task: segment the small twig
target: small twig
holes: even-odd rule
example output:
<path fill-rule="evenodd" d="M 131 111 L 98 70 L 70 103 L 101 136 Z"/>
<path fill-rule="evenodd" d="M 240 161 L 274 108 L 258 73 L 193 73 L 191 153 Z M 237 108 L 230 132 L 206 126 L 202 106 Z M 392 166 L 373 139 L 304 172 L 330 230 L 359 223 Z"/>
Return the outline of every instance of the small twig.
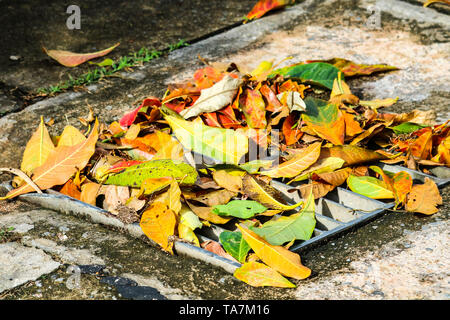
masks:
<path fill-rule="evenodd" d="M 12 168 L 0 168 L 0 172 L 9 172 L 14 174 L 20 177 L 21 178 L 31 187 L 38 193 L 43 193 L 37 185 L 31 179 L 31 178 L 22 171 L 18 169 Z M 9 198 L 6 196 L 4 197 L 0 197 L 0 200 L 5 200 Z"/>

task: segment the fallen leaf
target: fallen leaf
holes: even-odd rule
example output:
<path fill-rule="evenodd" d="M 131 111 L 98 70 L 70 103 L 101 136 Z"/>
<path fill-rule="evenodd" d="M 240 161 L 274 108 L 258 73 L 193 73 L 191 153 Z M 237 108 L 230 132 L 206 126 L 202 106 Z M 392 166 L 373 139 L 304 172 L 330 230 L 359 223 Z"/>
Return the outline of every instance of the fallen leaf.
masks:
<path fill-rule="evenodd" d="M 193 185 L 198 177 L 197 171 L 191 166 L 185 163 L 171 160 L 153 160 L 131 166 L 121 172 L 109 175 L 107 179 L 102 183 L 123 186 L 140 187 L 144 181 L 150 178 L 162 178 L 171 177 L 180 181 L 181 185 Z"/>
<path fill-rule="evenodd" d="M 145 235 L 152 240 L 158 244 L 166 251 L 173 254 L 173 242 L 168 240 L 170 236 L 174 235 L 176 223 L 176 215 L 165 203 L 161 202 L 153 202 L 148 209 L 143 212 L 140 222 L 140 226 Z"/>
<path fill-rule="evenodd" d="M 407 197 L 406 206 L 405 205 L 406 211 L 424 213 L 422 214 L 430 215 L 438 212 L 437 205 L 443 204 L 441 195 L 439 194 L 439 190 L 436 185 L 434 181 L 427 177 L 425 177 L 424 184 L 418 184 L 413 186 L 411 191 Z"/>
<path fill-rule="evenodd" d="M 220 216 L 231 216 L 243 219 L 248 219 L 267 210 L 268 209 L 256 201 L 248 200 L 232 200 L 225 204 L 221 205 L 214 205 L 212 212 Z"/>
<path fill-rule="evenodd" d="M 198 153 L 225 163 L 238 164 L 243 155 L 248 152 L 248 138 L 244 135 L 236 131 L 229 129 L 215 128 L 204 125 L 200 123 L 193 123 L 174 117 L 166 115 L 165 118 L 168 122 L 177 138 L 186 149 L 192 150 Z"/>
<path fill-rule="evenodd" d="M 70 125 L 68 125 L 64 128 L 63 133 L 62 133 L 58 142 L 57 147 L 64 146 L 73 146 L 83 142 L 86 140 L 86 137 L 76 128 Z"/>
<path fill-rule="evenodd" d="M 150 178 L 146 179 L 141 183 L 140 190 L 137 196 L 139 197 L 143 195 L 150 195 L 156 192 L 160 191 L 164 189 L 170 185 L 174 179 L 174 178 L 170 176 L 168 177 Z"/>
<path fill-rule="evenodd" d="M 247 255 L 251 248 L 250 247 L 243 238 L 241 232 L 222 231 L 219 236 L 219 240 L 226 252 L 228 253 L 239 262 L 244 263 Z"/>
<path fill-rule="evenodd" d="M 84 202 L 94 206 L 96 205 L 96 201 L 97 195 L 101 186 L 101 185 L 96 183 L 90 182 L 91 183 L 86 183 L 81 186 L 81 191 L 80 200 Z"/>
<path fill-rule="evenodd" d="M 295 116 L 291 113 L 285 120 L 283 123 L 282 130 L 285 140 L 287 146 L 291 145 L 295 143 L 302 137 L 304 133 L 300 130 L 298 125 L 298 121 L 295 120 Z M 295 128 L 293 128 L 294 126 L 295 124 Z"/>
<path fill-rule="evenodd" d="M 386 183 L 376 178 L 368 176 L 363 176 L 359 177 L 351 175 L 347 179 L 347 184 L 352 191 L 356 193 L 360 194 L 373 199 L 394 199 L 395 197 L 393 192 L 389 188 Z"/>
<path fill-rule="evenodd" d="M 233 192 L 228 190 L 216 190 L 218 191 L 213 191 L 197 197 L 191 199 L 200 202 L 208 206 L 209 207 L 213 207 L 219 205 L 225 204 L 229 202 L 231 198 L 237 196 L 237 192 Z"/>
<path fill-rule="evenodd" d="M 233 275 L 238 279 L 252 286 L 257 287 L 268 286 L 286 288 L 295 288 L 296 286 L 281 275 L 278 272 L 264 264 L 254 261 L 243 264 L 243 265 L 235 271 Z"/>
<path fill-rule="evenodd" d="M 241 225 L 237 225 L 246 241 L 261 260 L 269 266 L 287 277 L 298 279 L 305 279 L 311 274 L 311 270 L 301 264 L 300 256 L 297 254 L 281 246 L 272 246 L 262 238 L 242 224 Z"/>
<path fill-rule="evenodd" d="M 217 170 L 212 173 L 213 178 L 217 185 L 226 189 L 233 192 L 240 192 L 242 189 L 243 182 L 242 181 L 242 176 L 238 176 L 230 174 L 227 171 L 223 170 Z"/>
<path fill-rule="evenodd" d="M 178 227 L 178 234 L 179 238 L 183 239 L 193 244 L 198 247 L 200 247 L 199 239 L 198 238 L 195 234 L 193 230 L 188 226 L 180 222 L 177 227 Z"/>
<path fill-rule="evenodd" d="M 32 179 L 39 187 L 42 190 L 50 188 L 56 185 L 63 185 L 76 171 L 84 168 L 95 151 L 95 147 L 98 137 L 98 122 L 97 120 L 88 138 L 82 143 L 72 146 L 62 146 L 57 148 L 50 153 L 44 164 L 34 169 Z M 6 196 L 6 198 L 13 198 L 22 194 L 34 191 L 34 189 L 27 184 L 10 191 Z"/>
<path fill-rule="evenodd" d="M 259 173 L 273 178 L 280 177 L 294 177 L 298 175 L 306 169 L 316 162 L 320 155 L 321 147 L 321 142 L 317 142 L 305 148 L 300 152 L 296 154 L 293 158 L 288 161 L 284 162 L 276 167 L 272 169 L 266 171 L 262 171 Z"/>
<path fill-rule="evenodd" d="M 312 193 L 314 197 L 314 199 L 318 199 L 323 197 L 335 188 L 335 186 L 327 183 L 325 183 L 318 181 L 312 181 L 312 182 L 308 184 L 304 184 L 297 187 L 295 188 L 299 190 L 299 191 L 302 198 L 306 198 L 307 197 Z"/>
<path fill-rule="evenodd" d="M 268 12 L 282 7 L 293 2 L 292 0 L 259 0 L 252 9 L 247 15 L 246 18 L 249 20 L 257 19 L 261 17 Z"/>
<path fill-rule="evenodd" d="M 141 109 L 149 106 L 153 106 L 160 107 L 161 103 L 159 99 L 155 97 L 150 97 L 145 99 L 144 99 L 140 106 L 139 106 L 132 111 L 128 113 L 127 113 L 121 118 L 119 122 L 120 126 L 127 127 L 132 125 Z"/>
<path fill-rule="evenodd" d="M 287 216 L 282 216 L 277 219 L 268 221 L 258 228 L 254 227 L 250 229 L 263 238 L 272 245 L 281 245 L 294 240 L 306 240 L 310 239 L 314 230 L 316 224 L 315 215 L 315 206 L 313 193 L 311 192 L 308 197 L 301 210 L 297 213 Z"/>
<path fill-rule="evenodd" d="M 320 137 L 327 140 L 336 145 L 343 145 L 345 136 L 345 120 L 337 106 L 333 104 L 329 104 L 325 101 L 308 97 L 305 101 L 307 107 L 305 113 L 303 113 L 302 118 L 306 123 L 308 127 L 314 131 Z"/>
<path fill-rule="evenodd" d="M 111 185 L 106 187 L 105 194 L 104 208 L 114 215 L 118 215 L 118 207 L 124 206 L 126 202 L 130 197 L 130 193 L 128 187 Z"/>
<path fill-rule="evenodd" d="M 248 125 L 251 128 L 261 129 L 266 128 L 267 124 L 265 103 L 261 94 L 257 88 L 253 90 L 246 88 L 240 96 L 240 104 Z"/>
<path fill-rule="evenodd" d="M 212 240 L 208 240 L 206 241 L 201 243 L 201 247 L 206 250 L 225 258 L 237 262 L 231 255 L 226 252 L 218 242 Z"/>
<path fill-rule="evenodd" d="M 371 150 L 361 147 L 350 145 L 344 145 L 342 146 L 334 146 L 330 148 L 323 147 L 320 156 L 319 160 L 324 158 L 331 157 L 337 157 L 345 160 L 344 166 L 352 166 L 361 164 L 386 159 L 388 158 L 386 156 Z"/>
<path fill-rule="evenodd" d="M 266 207 L 270 209 L 280 210 L 284 211 L 291 210 L 303 204 L 302 201 L 296 204 L 292 205 L 287 205 L 285 201 L 279 192 L 268 184 L 267 184 L 260 180 L 255 179 L 252 175 L 245 175 L 243 181 L 243 192 L 251 199 L 257 201 Z"/>
<path fill-rule="evenodd" d="M 219 110 L 228 105 L 232 103 L 233 99 L 236 94 L 239 87 L 242 81 L 239 79 L 234 78 L 228 75 L 226 75 L 223 79 L 211 87 L 206 89 L 203 89 L 200 96 L 196 102 L 191 107 L 184 110 L 180 112 L 180 115 L 187 119 L 198 115 L 205 112 L 213 112 Z"/>
<path fill-rule="evenodd" d="M 43 165 L 51 153 L 54 153 L 55 147 L 52 141 L 44 123 L 43 116 L 41 116 L 40 124 L 27 143 L 25 150 L 23 154 L 22 161 L 20 169 L 30 176 L 34 169 Z"/>
<path fill-rule="evenodd" d="M 443 3 L 449 5 L 450 5 L 450 1 L 448 0 L 430 0 L 426 1 L 423 5 L 423 7 L 427 7 L 431 4 L 436 3 Z"/>
<path fill-rule="evenodd" d="M 69 179 L 63 186 L 59 192 L 75 199 L 76 199 L 80 200 L 81 196 L 81 191 L 73 181 L 72 179 Z"/>
<path fill-rule="evenodd" d="M 344 59 L 340 58 L 335 58 L 328 60 L 314 60 L 306 61 L 311 63 L 316 62 L 323 62 L 331 64 L 339 69 L 344 75 L 349 77 L 354 76 L 369 75 L 375 73 L 397 70 L 399 69 L 396 67 L 382 64 L 368 65 L 362 64 L 358 64 L 349 60 Z"/>
<path fill-rule="evenodd" d="M 204 207 L 196 206 L 187 200 L 186 202 L 191 210 L 200 218 L 209 222 L 217 224 L 224 224 L 231 220 L 231 218 L 225 218 L 212 213 L 212 207 Z"/>
<path fill-rule="evenodd" d="M 294 181 L 300 181 L 308 179 L 314 174 L 318 174 L 327 172 L 331 172 L 342 167 L 343 166 L 345 162 L 343 159 L 335 157 L 327 157 L 329 158 L 324 158 L 320 159 L 314 163 L 314 164 L 301 174 L 289 182 L 290 183 Z"/>
<path fill-rule="evenodd" d="M 302 112 L 305 111 L 306 107 L 305 103 L 301 97 L 300 93 L 293 91 L 286 91 L 288 92 L 283 92 L 277 95 L 277 99 L 284 105 L 288 106 L 288 107 L 291 112 L 294 111 L 298 111 Z"/>
<path fill-rule="evenodd" d="M 331 90 L 333 86 L 334 79 L 338 78 L 339 69 L 334 66 L 330 64 L 318 62 L 314 63 L 304 64 L 305 63 L 295 64 L 284 68 L 278 69 L 273 71 L 272 75 L 280 74 L 286 77 L 290 77 L 296 79 L 300 79 L 301 81 L 321 86 L 327 88 Z"/>
<path fill-rule="evenodd" d="M 84 54 L 69 52 L 71 51 L 57 50 L 48 50 L 43 47 L 44 52 L 49 56 L 64 66 L 69 67 L 74 67 L 79 65 L 89 60 L 103 56 L 109 53 L 121 43 L 117 43 L 109 48 L 99 51 L 92 53 L 82 53 Z"/>

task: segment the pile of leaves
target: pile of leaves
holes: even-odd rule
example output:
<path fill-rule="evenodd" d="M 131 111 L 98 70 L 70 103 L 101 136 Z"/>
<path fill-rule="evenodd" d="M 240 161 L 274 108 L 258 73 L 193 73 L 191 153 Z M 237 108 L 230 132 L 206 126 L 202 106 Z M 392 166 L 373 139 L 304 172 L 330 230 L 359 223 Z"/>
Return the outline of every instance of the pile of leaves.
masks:
<path fill-rule="evenodd" d="M 92 205 L 101 207 L 125 223 L 139 222 L 143 232 L 166 252 L 173 254 L 174 241 L 185 241 L 241 263 L 234 276 L 253 286 L 295 287 L 287 278 L 306 279 L 312 271 L 301 264 L 300 255 L 287 250 L 294 242 L 309 239 L 315 227 L 315 201 L 340 186 L 371 198 L 396 202 L 396 209 L 433 215 L 442 201 L 437 185 L 429 178 L 422 184 L 415 184 L 407 171 L 395 173 L 384 171 L 375 163 L 399 164 L 428 173 L 432 166 L 450 166 L 450 121 L 435 125 L 433 111 L 415 111 L 399 114 L 379 111 L 396 103 L 397 99 L 365 101 L 354 95 L 345 79 L 398 69 L 387 65 L 363 65 L 337 58 L 325 61 L 308 61 L 280 68 L 266 61 L 250 72 L 236 65 L 211 64 L 196 71 L 191 80 L 180 84 L 170 85 L 163 98 L 149 97 L 118 121 L 110 124 L 99 123 L 92 111 L 87 118 L 79 118 L 85 129 L 81 131 L 68 124 L 60 136 L 50 136 L 43 119 L 27 144 L 20 169 L 6 169 L 20 175 L 13 180 L 14 189 L 1 199 L 10 199 L 29 192 L 51 189 Z M 220 235 L 220 242 L 198 240 L 197 231 L 210 225 L 220 225 L 226 229 Z M 287 183 L 293 191 L 299 192 L 303 201 L 292 203 L 269 183 L 274 179 Z"/>

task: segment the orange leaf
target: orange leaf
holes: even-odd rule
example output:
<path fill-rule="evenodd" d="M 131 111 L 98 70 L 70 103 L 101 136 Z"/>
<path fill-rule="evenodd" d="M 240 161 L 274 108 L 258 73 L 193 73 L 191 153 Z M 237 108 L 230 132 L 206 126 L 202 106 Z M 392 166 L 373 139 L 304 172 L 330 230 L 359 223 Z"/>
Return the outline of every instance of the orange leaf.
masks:
<path fill-rule="evenodd" d="M 210 66 L 201 69 L 199 69 L 195 72 L 193 77 L 195 80 L 196 87 L 202 90 L 202 89 L 206 89 L 211 87 L 216 83 L 223 79 L 225 73 L 217 69 Z"/>
<path fill-rule="evenodd" d="M 235 259 L 229 254 L 224 250 L 221 244 L 215 241 L 211 240 L 207 240 L 207 241 L 201 243 L 200 246 L 204 249 L 211 252 L 228 259 L 233 261 L 237 262 L 239 262 Z"/>
<path fill-rule="evenodd" d="M 247 88 L 240 97 L 240 104 L 248 125 L 251 128 L 265 128 L 267 125 L 265 103 L 261 94 L 258 89 L 252 90 Z"/>
<path fill-rule="evenodd" d="M 43 47 L 44 52 L 52 58 L 61 64 L 67 67 L 74 67 L 79 65 L 89 60 L 100 57 L 106 55 L 119 45 L 121 43 L 117 43 L 111 47 L 104 50 L 92 53 L 85 53 L 83 54 L 60 50 L 48 50 Z"/>
<path fill-rule="evenodd" d="M 272 10 L 280 8 L 292 2 L 291 0 L 259 0 L 255 6 L 253 8 L 247 15 L 247 19 L 251 20 L 253 19 L 257 19 L 261 17 L 268 12 Z"/>
<path fill-rule="evenodd" d="M 50 154 L 54 151 L 55 147 L 52 141 L 44 123 L 42 115 L 41 117 L 41 121 L 39 126 L 30 139 L 27 144 L 25 150 L 23 154 L 23 159 L 21 165 L 21 170 L 30 175 L 34 169 L 44 164 Z"/>
<path fill-rule="evenodd" d="M 442 198 L 436 185 L 432 180 L 427 177 L 426 176 L 424 184 L 418 185 L 414 185 L 410 193 L 407 198 L 406 206 L 406 210 L 412 212 L 417 212 L 429 215 L 436 213 L 439 210 L 435 207 L 442 204 Z"/>
<path fill-rule="evenodd" d="M 166 251 L 173 254 L 173 242 L 169 241 L 169 237 L 173 235 L 175 230 L 176 222 L 176 218 L 175 214 L 165 203 L 157 201 L 152 203 L 150 207 L 143 213 L 140 221 L 140 225 L 142 229 L 146 236 L 158 244 Z"/>
<path fill-rule="evenodd" d="M 357 165 L 363 163 L 386 159 L 387 157 L 374 151 L 369 150 L 361 147 L 350 145 L 346 145 L 342 146 L 334 146 L 330 148 L 322 148 L 320 159 L 331 157 L 337 157 L 345 160 L 344 167 L 347 166 Z"/>
<path fill-rule="evenodd" d="M 261 263 L 255 261 L 251 261 L 244 264 L 238 269 L 233 274 L 236 278 L 252 286 L 256 287 L 265 286 L 269 286 L 287 288 L 293 288 L 296 286 L 290 282 L 273 269 Z"/>
<path fill-rule="evenodd" d="M 38 185 L 41 190 L 45 190 L 54 186 L 64 184 L 76 171 L 84 168 L 95 151 L 95 147 L 98 137 L 98 122 L 97 119 L 89 137 L 83 142 L 73 146 L 61 146 L 56 148 L 49 156 L 44 164 L 34 170 L 32 180 Z M 12 198 L 22 194 L 34 191 L 34 189 L 27 184 L 16 189 L 12 190 L 7 194 L 6 198 Z"/>

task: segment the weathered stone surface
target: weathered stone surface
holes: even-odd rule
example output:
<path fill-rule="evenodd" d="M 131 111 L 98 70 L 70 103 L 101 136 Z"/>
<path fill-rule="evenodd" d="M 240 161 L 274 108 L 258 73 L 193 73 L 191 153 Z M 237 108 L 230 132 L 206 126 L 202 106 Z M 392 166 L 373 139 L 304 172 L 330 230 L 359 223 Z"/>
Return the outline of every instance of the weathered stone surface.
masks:
<path fill-rule="evenodd" d="M 55 242 L 51 240 L 43 238 L 33 239 L 29 237 L 23 237 L 22 243 L 28 246 L 41 249 L 50 254 L 58 257 L 63 263 L 72 264 L 88 265 L 91 264 L 104 264 L 103 259 L 92 254 L 89 250 L 85 249 L 76 249 L 64 246 L 59 245 Z"/>
<path fill-rule="evenodd" d="M 446 300 L 450 298 L 450 274 L 446 268 L 450 262 L 450 251 L 447 245 L 450 239 L 450 221 L 439 223 L 433 223 L 423 227 L 421 231 L 406 232 L 406 236 L 382 247 L 379 251 L 368 254 L 360 259 L 350 263 L 350 268 L 337 271 L 321 279 L 307 281 L 298 288 L 296 294 L 297 298 L 309 297 L 307 299 L 400 299 L 404 300 L 415 299 L 435 299 Z"/>
<path fill-rule="evenodd" d="M 24 283 L 38 279 L 42 275 L 50 273 L 57 269 L 61 264 L 55 261 L 41 250 L 32 248 L 28 248 L 16 242 L 11 242 L 9 243 L 0 244 L 0 293 L 5 290 L 13 288 Z"/>
<path fill-rule="evenodd" d="M 137 0 L 124 2 L 120 1 L 102 0 L 93 2 L 88 0 L 79 0 L 75 3 L 81 8 L 81 29 L 69 30 L 65 22 L 71 15 L 65 12 L 70 3 L 31 0 L 21 4 L 13 0 L 0 2 L 0 19 L 5 27 L 0 37 L 0 80 L 11 85 L 19 85 L 30 90 L 54 84 L 67 79 L 69 74 L 74 76 L 88 71 L 92 66 L 87 63 L 76 68 L 66 68 L 52 60 L 41 50 L 41 46 L 51 49 L 67 50 L 75 52 L 93 52 L 107 48 L 118 42 L 122 43 L 107 57 L 116 59 L 144 47 L 151 49 L 164 49 L 182 39 L 193 40 L 237 22 L 250 10 L 255 1 L 250 0 L 231 0 L 227 1 L 215 0 L 204 1 L 200 0 L 185 1 L 179 0 L 161 0 L 155 1 Z M 10 55 L 20 56 L 19 61 L 11 60 Z"/>

